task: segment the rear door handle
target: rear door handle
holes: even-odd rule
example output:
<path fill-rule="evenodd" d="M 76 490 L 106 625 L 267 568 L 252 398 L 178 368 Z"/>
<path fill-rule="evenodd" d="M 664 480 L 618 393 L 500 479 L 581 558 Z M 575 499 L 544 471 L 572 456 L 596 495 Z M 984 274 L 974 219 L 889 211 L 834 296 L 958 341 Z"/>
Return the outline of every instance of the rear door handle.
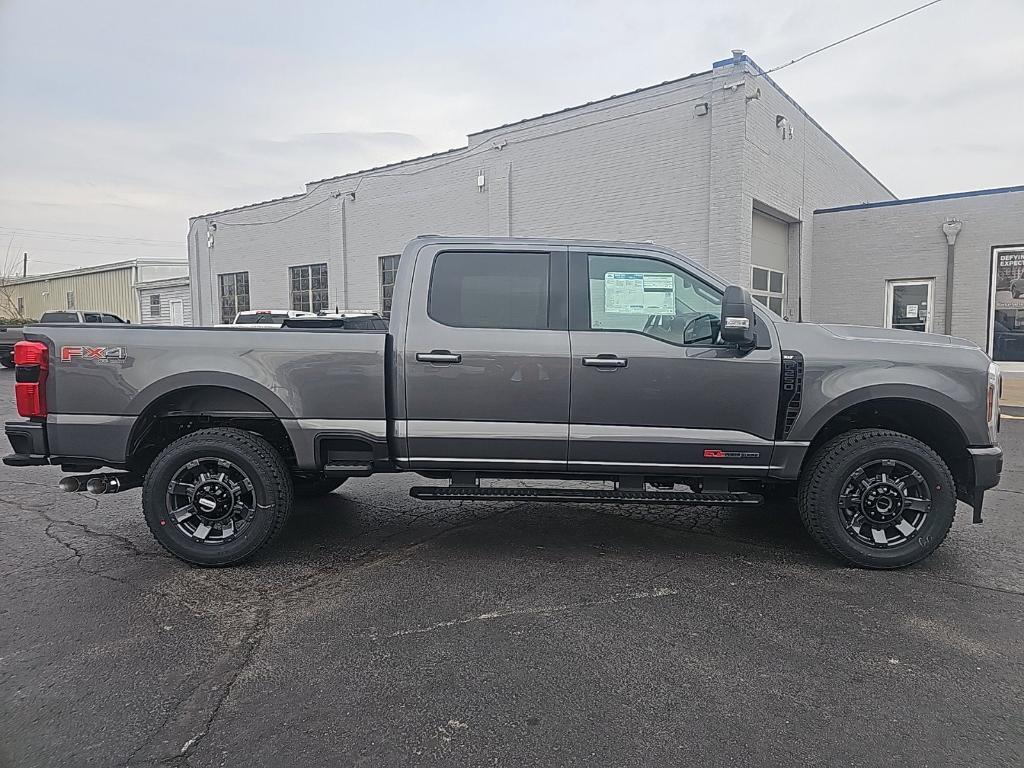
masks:
<path fill-rule="evenodd" d="M 433 350 L 428 353 L 416 353 L 416 360 L 420 362 L 450 364 L 459 364 L 462 360 L 461 354 L 453 353 L 447 350 Z"/>
<path fill-rule="evenodd" d="M 608 354 L 592 358 L 583 358 L 582 362 L 584 366 L 604 368 L 622 368 L 627 366 L 628 359 Z"/>

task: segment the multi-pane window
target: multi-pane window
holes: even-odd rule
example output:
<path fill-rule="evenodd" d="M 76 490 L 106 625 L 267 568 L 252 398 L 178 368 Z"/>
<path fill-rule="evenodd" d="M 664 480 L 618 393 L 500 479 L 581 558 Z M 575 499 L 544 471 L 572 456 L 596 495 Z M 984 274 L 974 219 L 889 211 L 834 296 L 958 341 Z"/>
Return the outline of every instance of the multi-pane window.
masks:
<path fill-rule="evenodd" d="M 161 308 L 161 298 L 159 294 L 154 294 L 150 296 L 150 313 L 151 317 L 159 317 Z"/>
<path fill-rule="evenodd" d="M 300 311 L 317 312 L 328 310 L 328 272 L 326 263 L 289 267 L 290 285 L 291 309 Z"/>
<path fill-rule="evenodd" d="M 390 317 L 392 302 L 393 292 L 400 259 L 400 255 L 389 255 L 380 257 L 379 262 L 380 286 L 380 296 L 381 314 L 385 317 Z"/>
<path fill-rule="evenodd" d="M 784 313 L 785 279 L 785 274 L 780 271 L 762 267 L 751 266 L 751 295 L 754 300 L 758 301 L 781 317 Z"/>
<path fill-rule="evenodd" d="M 250 309 L 249 286 L 248 272 L 219 274 L 219 278 L 221 313 L 221 323 L 231 324 L 236 314 Z"/>
<path fill-rule="evenodd" d="M 70 310 L 74 310 L 76 307 L 75 299 L 75 295 L 74 291 L 67 291 L 66 294 L 66 309 Z"/>

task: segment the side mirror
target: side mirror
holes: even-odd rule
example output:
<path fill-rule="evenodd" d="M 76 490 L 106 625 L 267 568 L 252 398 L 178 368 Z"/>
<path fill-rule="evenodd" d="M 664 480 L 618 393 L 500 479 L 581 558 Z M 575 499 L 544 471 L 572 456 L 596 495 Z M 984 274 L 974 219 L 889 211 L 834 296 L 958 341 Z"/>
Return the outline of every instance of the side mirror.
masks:
<path fill-rule="evenodd" d="M 750 350 L 756 345 L 755 324 L 755 318 L 752 299 L 748 291 L 742 287 L 733 285 L 726 288 L 721 310 L 721 321 L 720 334 L 723 341 L 728 344 L 735 345 L 741 350 Z"/>

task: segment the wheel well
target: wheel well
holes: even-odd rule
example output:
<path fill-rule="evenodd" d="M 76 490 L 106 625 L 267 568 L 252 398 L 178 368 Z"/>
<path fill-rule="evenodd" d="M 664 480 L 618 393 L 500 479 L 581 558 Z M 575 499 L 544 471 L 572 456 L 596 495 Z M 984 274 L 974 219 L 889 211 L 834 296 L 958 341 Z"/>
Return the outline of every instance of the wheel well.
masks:
<path fill-rule="evenodd" d="M 842 433 L 855 429 L 870 428 L 890 429 L 917 438 L 937 452 L 952 472 L 957 488 L 958 497 L 965 498 L 973 489 L 973 466 L 967 449 L 968 443 L 957 422 L 941 409 L 920 401 L 894 398 L 872 400 L 854 405 L 836 415 L 825 424 L 813 439 L 806 455 L 805 462 L 813 455 L 819 446 Z"/>
<path fill-rule="evenodd" d="M 231 388 L 218 386 L 195 386 L 172 391 L 161 396 L 147 406 L 136 421 L 129 439 L 127 454 L 127 466 L 130 471 L 144 473 L 155 458 L 165 447 L 180 437 L 200 429 L 218 426 L 238 428 L 260 434 L 277 449 L 290 467 L 295 465 L 294 449 L 281 421 L 263 402 L 248 394 Z"/>

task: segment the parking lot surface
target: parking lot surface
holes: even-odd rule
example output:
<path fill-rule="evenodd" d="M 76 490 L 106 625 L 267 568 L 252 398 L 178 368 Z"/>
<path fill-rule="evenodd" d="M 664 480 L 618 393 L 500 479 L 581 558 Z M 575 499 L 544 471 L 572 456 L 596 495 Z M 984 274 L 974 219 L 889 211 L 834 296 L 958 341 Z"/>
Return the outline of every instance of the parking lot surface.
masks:
<path fill-rule="evenodd" d="M 907 571 L 871 572 L 847 568 L 817 551 L 787 504 L 758 509 L 570 506 L 559 504 L 418 502 L 407 495 L 413 479 L 399 476 L 350 481 L 327 499 L 299 504 L 281 539 L 244 566 L 218 570 L 192 568 L 166 555 L 150 536 L 141 515 L 139 490 L 99 497 L 58 492 L 59 468 L 0 468 L 0 766 L 370 766 L 432 764 L 479 766 L 825 765 L 1008 766 L 1024 762 L 1024 421 L 1009 421 L 1002 430 L 1008 462 L 1001 488 L 988 494 L 984 526 L 973 526 L 963 505 L 947 542 L 931 559 Z M 12 371 L 0 370 L 0 418 L 14 418 Z"/>

